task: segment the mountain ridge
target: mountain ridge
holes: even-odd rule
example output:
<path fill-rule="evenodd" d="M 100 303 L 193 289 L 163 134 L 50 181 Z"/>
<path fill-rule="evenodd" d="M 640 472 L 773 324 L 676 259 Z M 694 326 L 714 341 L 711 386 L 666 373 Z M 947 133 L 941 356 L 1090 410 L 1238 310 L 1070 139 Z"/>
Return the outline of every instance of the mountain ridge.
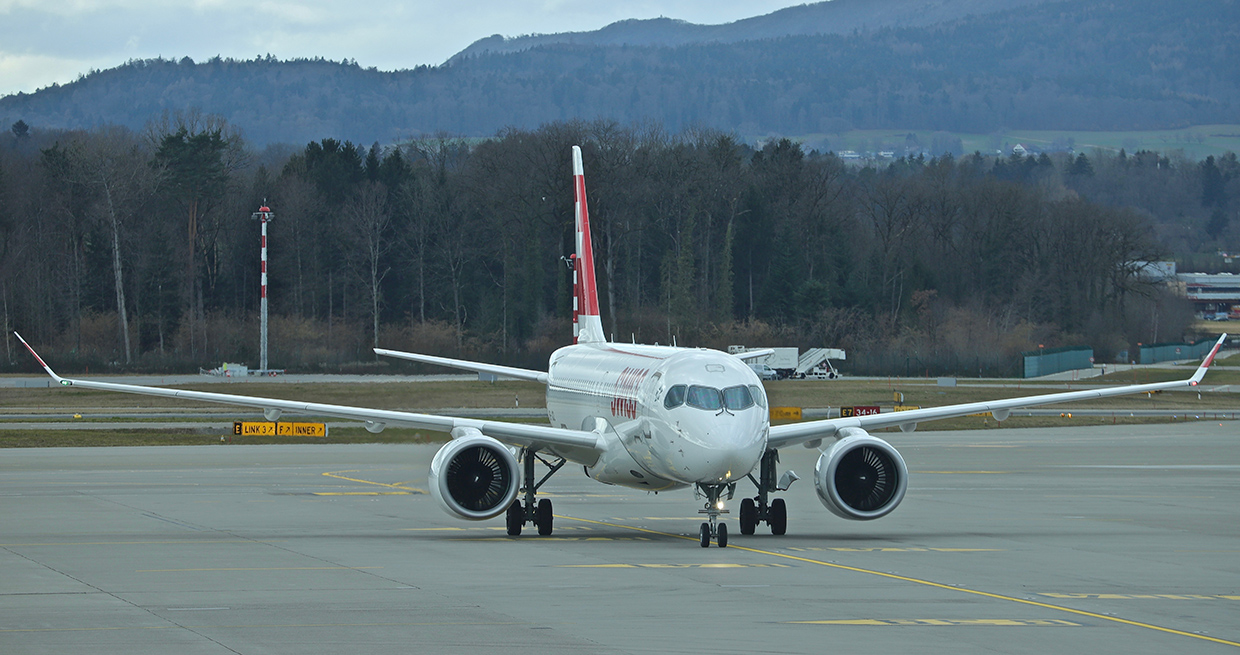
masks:
<path fill-rule="evenodd" d="M 607 119 L 627 123 L 655 123 L 673 132 L 692 126 L 735 132 L 744 137 L 832 133 L 855 128 L 988 133 L 1005 128 L 1103 130 L 1162 129 L 1233 121 L 1240 109 L 1240 0 L 1221 0 L 1173 5 L 1157 0 L 1118 2 L 1063 0 L 968 16 L 926 28 L 886 28 L 839 35 L 795 35 L 769 39 L 666 46 L 607 46 L 549 43 L 509 54 L 487 53 L 455 59 L 451 64 L 389 72 L 319 59 L 280 60 L 139 60 L 84 76 L 74 83 L 0 98 L 0 125 L 22 120 L 35 129 L 74 129 L 114 123 L 138 129 L 164 112 L 193 108 L 226 118 L 255 143 L 302 143 L 327 137 L 364 143 L 393 141 L 444 132 L 467 136 L 490 136 L 507 127 L 532 128 L 551 121 Z M 880 0 L 906 7 L 927 7 L 925 0 Z M 942 6 L 961 7 L 960 0 L 941 0 Z"/>
<path fill-rule="evenodd" d="M 1051 2 L 1055 0 L 828 0 L 785 8 L 766 14 L 722 24 L 698 24 L 666 17 L 647 19 L 625 19 L 592 31 L 524 35 L 515 37 L 506 37 L 496 34 L 476 41 L 448 59 L 446 63 L 484 54 L 508 54 L 546 45 L 561 44 L 596 46 L 655 46 L 670 47 L 706 43 L 728 43 L 793 36 L 837 34 L 892 28 L 927 26 L 959 19 L 969 15 L 987 14 Z"/>

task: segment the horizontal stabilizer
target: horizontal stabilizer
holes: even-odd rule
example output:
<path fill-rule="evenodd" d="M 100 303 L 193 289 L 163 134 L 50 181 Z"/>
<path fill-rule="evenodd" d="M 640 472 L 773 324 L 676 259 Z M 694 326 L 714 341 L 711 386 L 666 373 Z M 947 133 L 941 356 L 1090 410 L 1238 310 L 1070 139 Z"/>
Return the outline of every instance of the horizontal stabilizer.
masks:
<path fill-rule="evenodd" d="M 534 381 L 545 383 L 547 379 L 547 373 L 539 371 L 441 357 L 376 348 L 374 352 L 379 355 L 423 363 L 517 379 Z"/>

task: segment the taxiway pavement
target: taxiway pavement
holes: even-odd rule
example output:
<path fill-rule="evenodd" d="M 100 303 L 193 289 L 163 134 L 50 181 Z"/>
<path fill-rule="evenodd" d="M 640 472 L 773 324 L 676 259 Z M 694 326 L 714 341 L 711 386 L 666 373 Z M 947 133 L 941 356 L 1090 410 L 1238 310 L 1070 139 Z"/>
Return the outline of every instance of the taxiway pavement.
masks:
<path fill-rule="evenodd" d="M 553 536 L 506 537 L 502 519 L 470 524 L 446 516 L 423 490 L 434 445 L 299 445 L 0 450 L 0 653 L 582 653 L 855 653 L 1240 652 L 1240 429 L 1233 421 L 1178 424 L 888 434 L 912 469 L 908 498 L 892 515 L 874 522 L 852 523 L 831 516 L 816 499 L 811 478 L 817 451 L 791 447 L 781 458 L 803 478 L 788 492 L 789 534 L 740 536 L 730 516 L 731 546 L 701 549 L 696 540 L 699 503 L 688 490 L 654 495 L 596 484 L 568 466 L 544 486 L 558 516 Z M 754 489 L 742 482 L 732 506 Z"/>

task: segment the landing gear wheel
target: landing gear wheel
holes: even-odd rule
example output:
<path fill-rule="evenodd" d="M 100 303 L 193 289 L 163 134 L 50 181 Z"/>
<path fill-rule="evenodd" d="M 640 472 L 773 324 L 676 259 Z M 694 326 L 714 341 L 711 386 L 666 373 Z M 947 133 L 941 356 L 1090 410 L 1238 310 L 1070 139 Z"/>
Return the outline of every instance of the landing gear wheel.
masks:
<path fill-rule="evenodd" d="M 514 501 L 509 507 L 506 513 L 506 520 L 507 534 L 510 536 L 518 536 L 521 534 L 524 521 L 524 511 L 520 501 Z"/>
<path fill-rule="evenodd" d="M 699 532 L 700 544 L 702 548 L 708 548 L 711 540 L 711 536 L 709 523 L 703 523 L 701 524 Z"/>
<path fill-rule="evenodd" d="M 719 548 L 726 548 L 728 544 L 728 532 L 725 524 L 720 523 L 717 527 L 716 541 Z"/>
<path fill-rule="evenodd" d="M 753 535 L 758 524 L 757 513 L 754 501 L 750 498 L 746 498 L 741 501 L 739 512 L 740 533 L 743 535 Z"/>
<path fill-rule="evenodd" d="M 552 504 L 549 499 L 544 498 L 538 502 L 535 521 L 540 536 L 546 536 L 551 535 L 553 526 Z"/>
<path fill-rule="evenodd" d="M 787 524 L 787 518 L 786 505 L 784 499 L 780 498 L 772 500 L 769 508 L 767 521 L 771 529 L 772 535 L 785 535 Z"/>

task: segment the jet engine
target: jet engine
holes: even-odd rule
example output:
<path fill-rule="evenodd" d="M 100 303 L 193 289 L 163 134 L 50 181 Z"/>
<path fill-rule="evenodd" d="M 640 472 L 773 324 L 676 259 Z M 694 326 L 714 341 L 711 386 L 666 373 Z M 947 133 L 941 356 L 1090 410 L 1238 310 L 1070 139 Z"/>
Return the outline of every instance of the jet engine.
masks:
<path fill-rule="evenodd" d="M 455 438 L 440 449 L 432 460 L 429 477 L 431 494 L 445 511 L 451 515 L 468 520 L 485 520 L 505 512 L 515 499 L 520 486 L 520 468 L 514 454 L 503 444 L 473 428 L 459 428 L 453 431 Z"/>
<path fill-rule="evenodd" d="M 841 438 L 821 455 L 815 467 L 814 482 L 819 499 L 833 514 L 850 520 L 870 520 L 879 518 L 891 512 L 902 500 L 906 492 L 908 471 L 903 458 L 891 445 L 859 428 L 845 428 L 840 431 Z"/>

